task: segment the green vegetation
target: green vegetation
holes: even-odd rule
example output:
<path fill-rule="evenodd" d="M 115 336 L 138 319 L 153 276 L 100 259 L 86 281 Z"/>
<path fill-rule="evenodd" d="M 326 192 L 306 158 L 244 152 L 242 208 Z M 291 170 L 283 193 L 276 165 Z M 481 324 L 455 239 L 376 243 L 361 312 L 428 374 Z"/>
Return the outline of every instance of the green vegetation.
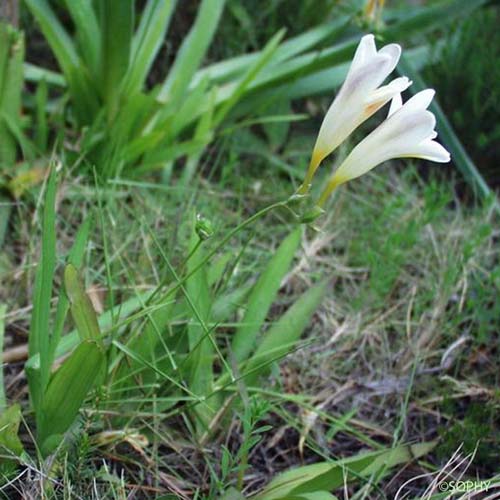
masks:
<path fill-rule="evenodd" d="M 441 481 L 464 478 L 498 481 L 498 333 L 500 326 L 500 266 L 498 250 L 498 206 L 493 198 L 459 194 L 453 186 L 463 172 L 473 187 L 483 184 L 481 159 L 470 160 L 460 142 L 493 145 L 495 134 L 491 109 L 470 114 L 469 137 L 455 117 L 468 112 L 483 91 L 473 77 L 483 72 L 488 51 L 482 52 L 460 105 L 439 90 L 438 128 L 452 123 L 441 136 L 459 168 L 396 160 L 336 190 L 321 216 L 308 224 L 299 223 L 311 201 L 292 196 L 303 179 L 319 127 L 309 117 L 322 117 L 333 92 L 342 82 L 362 32 L 375 31 L 380 42 L 404 43 L 405 57 L 398 70 L 417 80 L 449 85 L 463 73 L 453 65 L 461 57 L 451 38 L 468 47 L 480 19 L 492 30 L 494 14 L 478 0 L 444 0 L 417 7 L 380 2 L 203 0 L 199 2 L 24 0 L 21 17 L 29 34 L 39 29 L 45 44 L 41 52 L 15 27 L 0 24 L 0 344 L 3 348 L 3 371 L 0 380 L 0 493 L 6 498 L 150 498 L 327 500 L 344 498 L 442 498 Z M 336 165 L 370 128 L 364 125 L 337 151 Z M 450 36 L 442 36 L 443 19 L 460 21 L 479 9 Z M 327 160 L 319 170 L 312 188 L 314 197 L 330 174 Z M 168 39 L 175 41 L 175 54 L 168 54 Z"/>

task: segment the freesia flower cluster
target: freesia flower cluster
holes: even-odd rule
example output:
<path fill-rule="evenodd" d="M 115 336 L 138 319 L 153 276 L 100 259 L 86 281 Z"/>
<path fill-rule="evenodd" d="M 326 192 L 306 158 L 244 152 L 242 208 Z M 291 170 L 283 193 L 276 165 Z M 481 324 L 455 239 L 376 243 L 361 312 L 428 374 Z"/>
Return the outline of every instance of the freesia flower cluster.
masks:
<path fill-rule="evenodd" d="M 403 104 L 401 95 L 412 83 L 407 77 L 398 77 L 386 85 L 380 86 L 397 65 L 401 54 L 401 47 L 396 44 L 390 44 L 377 51 L 373 35 L 366 35 L 361 39 L 344 83 L 326 114 L 320 129 L 312 154 L 310 164 L 303 183 L 296 194 L 304 195 L 308 192 L 314 175 L 323 160 L 333 152 L 355 129 L 391 100 L 388 116 L 381 124 L 356 146 L 331 176 L 315 207 L 321 208 L 336 187 L 367 172 L 386 160 L 409 157 L 425 159 L 444 163 L 450 161 L 450 155 L 446 149 L 434 140 L 438 134 L 434 130 L 436 122 L 434 115 L 427 109 L 434 95 L 434 91 L 430 88 L 419 92 Z"/>

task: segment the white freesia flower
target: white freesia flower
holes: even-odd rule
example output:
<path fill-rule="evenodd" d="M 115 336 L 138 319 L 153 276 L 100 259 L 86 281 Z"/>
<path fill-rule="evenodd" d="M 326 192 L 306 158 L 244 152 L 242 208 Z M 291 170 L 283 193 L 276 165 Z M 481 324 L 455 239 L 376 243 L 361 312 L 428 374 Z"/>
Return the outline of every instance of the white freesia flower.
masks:
<path fill-rule="evenodd" d="M 366 35 L 361 39 L 344 83 L 326 114 L 320 129 L 312 155 L 308 171 L 299 193 L 304 194 L 308 190 L 312 177 L 323 159 L 334 151 L 355 129 L 395 96 L 408 88 L 411 83 L 406 77 L 397 78 L 387 85 L 380 87 L 383 82 L 394 69 L 400 57 L 401 47 L 396 44 L 390 44 L 384 47 L 377 52 L 373 35 Z"/>
<path fill-rule="evenodd" d="M 434 115 L 427 109 L 431 102 L 435 93 L 433 89 L 426 89 L 416 94 L 403 105 L 400 94 L 395 96 L 391 104 L 388 118 L 354 148 L 337 170 L 333 173 L 317 204 L 320 208 L 334 189 L 338 186 L 348 181 L 364 174 L 379 164 L 390 159 L 410 157 L 445 163 L 450 161 L 450 154 L 446 149 L 434 140 L 438 136 L 434 129 L 436 122 Z"/>

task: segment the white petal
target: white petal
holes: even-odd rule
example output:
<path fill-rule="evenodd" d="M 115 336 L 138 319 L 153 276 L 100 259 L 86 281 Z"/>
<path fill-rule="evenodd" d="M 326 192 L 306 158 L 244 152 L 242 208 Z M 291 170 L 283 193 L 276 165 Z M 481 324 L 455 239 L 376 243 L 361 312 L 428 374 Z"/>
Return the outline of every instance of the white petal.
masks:
<path fill-rule="evenodd" d="M 389 117 L 394 114 L 397 110 L 401 108 L 403 104 L 401 95 L 402 94 L 398 93 L 392 98 L 390 108 L 388 113 L 388 117 Z"/>
<path fill-rule="evenodd" d="M 427 140 L 422 142 L 405 156 L 420 158 L 425 159 L 436 162 L 445 163 L 450 162 L 450 153 L 440 144 L 435 141 L 431 140 Z"/>
<path fill-rule="evenodd" d="M 376 54 L 372 59 L 348 74 L 341 91 L 344 97 L 357 94 L 364 101 L 364 94 L 377 88 L 387 77 L 390 72 L 388 70 L 392 64 L 389 56 L 385 55 Z"/>
<path fill-rule="evenodd" d="M 373 34 L 369 34 L 362 37 L 359 43 L 354 56 L 349 73 L 357 69 L 364 64 L 371 58 L 376 55 L 376 48 Z"/>
<path fill-rule="evenodd" d="M 399 60 L 401 53 L 401 46 L 397 44 L 390 44 L 384 47 L 379 51 L 379 55 L 380 54 L 388 55 L 390 57 L 392 66 L 389 72 L 393 72 L 392 71 L 396 66 Z"/>
<path fill-rule="evenodd" d="M 431 102 L 436 92 L 432 89 L 426 89 L 419 92 L 410 98 L 405 104 L 403 108 L 408 112 L 420 109 L 420 110 L 427 109 Z"/>
<path fill-rule="evenodd" d="M 405 90 L 410 86 L 412 82 L 406 77 L 399 77 L 394 80 L 387 85 L 380 87 L 372 92 L 370 94 L 366 102 L 367 105 L 371 105 L 380 101 L 384 101 L 384 104 L 390 100 L 396 95 L 399 94 Z"/>

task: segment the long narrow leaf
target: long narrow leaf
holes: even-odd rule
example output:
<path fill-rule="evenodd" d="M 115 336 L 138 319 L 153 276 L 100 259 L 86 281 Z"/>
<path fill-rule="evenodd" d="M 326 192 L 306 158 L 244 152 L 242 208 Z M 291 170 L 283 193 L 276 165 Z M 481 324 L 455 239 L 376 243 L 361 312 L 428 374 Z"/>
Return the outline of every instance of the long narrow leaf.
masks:
<path fill-rule="evenodd" d="M 279 475 L 259 494 L 253 497 L 254 500 L 285 500 L 298 495 L 320 491 L 332 491 L 344 485 L 346 480 L 351 481 L 360 477 L 369 477 L 383 469 L 410 462 L 427 454 L 435 447 L 436 442 L 430 442 L 413 445 L 403 445 L 390 449 L 362 454 L 336 461 L 319 463 L 296 468 Z"/>
<path fill-rule="evenodd" d="M 177 104 L 181 102 L 187 90 L 192 77 L 200 65 L 212 40 L 225 4 L 225 0 L 203 0 L 200 6 L 194 23 L 188 35 L 181 45 L 173 66 L 157 98 L 163 102 L 169 102 Z"/>
<path fill-rule="evenodd" d="M 219 124 L 230 110 L 242 96 L 255 78 L 270 60 L 277 49 L 279 44 L 283 37 L 285 32 L 283 30 L 279 32 L 267 43 L 260 56 L 248 70 L 240 81 L 236 83 L 229 97 L 217 112 L 214 120 L 215 124 Z"/>
<path fill-rule="evenodd" d="M 89 77 L 89 73 L 76 49 L 75 44 L 54 13 L 47 0 L 26 0 L 26 5 L 40 25 L 42 31 L 55 55 L 65 77 L 72 94 L 75 111 L 82 123 L 86 124 L 90 123 L 99 107 L 98 99 Z"/>
<path fill-rule="evenodd" d="M 91 2 L 87 0 L 65 0 L 65 4 L 71 16 L 76 29 L 76 34 L 80 50 L 84 57 L 86 64 L 94 78 L 98 76 L 100 60 L 101 40 L 101 35 L 97 18 Z"/>
<path fill-rule="evenodd" d="M 65 288 L 70 304 L 71 313 L 77 329 L 82 340 L 92 340 L 101 342 L 101 335 L 98 324 L 97 317 L 90 300 L 85 291 L 83 283 L 75 266 L 69 263 L 65 268 L 64 275 Z"/>
<path fill-rule="evenodd" d="M 314 28 L 302 34 L 283 42 L 277 50 L 272 64 L 278 64 L 311 49 L 319 43 L 328 39 L 334 39 L 341 34 L 348 24 L 349 16 L 342 16 L 332 22 Z M 253 65 L 261 55 L 261 51 L 250 54 L 246 54 L 209 65 L 201 69 L 195 74 L 191 83 L 190 88 L 196 87 L 203 79 L 208 78 L 210 83 L 217 84 L 226 83 L 232 79 L 237 78 L 244 74 L 247 70 L 249 66 Z"/>
<path fill-rule="evenodd" d="M 50 305 L 52 294 L 54 273 L 56 262 L 55 204 L 56 188 L 56 176 L 55 169 L 52 169 L 46 188 L 42 226 L 42 240 L 40 260 L 37 266 L 34 289 L 33 308 L 29 336 L 29 356 L 39 355 L 39 370 L 36 375 L 29 376 L 29 383 L 30 393 L 35 410 L 39 408 L 42 395 L 48 382 L 50 370 Z"/>
<path fill-rule="evenodd" d="M 265 369 L 261 370 L 255 370 L 259 366 L 264 366 L 273 359 L 280 358 L 284 356 L 289 350 L 293 348 L 308 325 L 313 314 L 320 304 L 324 297 L 327 290 L 327 282 L 321 282 L 308 290 L 295 302 L 281 318 L 274 323 L 262 337 L 258 344 L 257 348 L 245 367 L 245 372 L 251 372 L 250 376 L 245 378 L 245 382 L 249 385 L 253 385 L 254 382 Z"/>
<path fill-rule="evenodd" d="M 65 321 L 69 307 L 69 301 L 66 293 L 62 292 L 59 297 L 54 325 L 54 330 L 51 338 L 50 347 L 50 363 L 53 364 L 55 352 L 60 340 L 63 330 Z M 73 245 L 68 257 L 68 263 L 78 268 L 81 266 L 85 249 L 88 239 L 92 221 L 91 217 L 87 217 L 79 229 Z"/>
<path fill-rule="evenodd" d="M 103 96 L 106 103 L 110 105 L 109 111 L 114 114 L 118 96 L 118 90 L 129 67 L 133 33 L 134 19 L 134 4 L 133 0 L 107 0 L 99 4 L 101 11 L 102 62 L 101 73 L 103 78 L 102 85 Z"/>
<path fill-rule="evenodd" d="M 141 90 L 151 67 L 165 37 L 171 17 L 176 5 L 176 0 L 149 0 L 143 12 L 139 26 L 133 40 L 132 45 L 131 62 L 128 74 L 125 79 L 124 95 L 133 94 Z"/>
<path fill-rule="evenodd" d="M 296 228 L 280 245 L 267 265 L 264 271 L 255 284 L 248 300 L 247 309 L 242 320 L 242 324 L 237 330 L 233 338 L 232 347 L 235 358 L 240 362 L 246 359 L 253 350 L 256 344 L 259 333 L 269 310 L 277 295 L 283 278 L 289 269 L 291 263 L 301 240 L 302 228 Z"/>
<path fill-rule="evenodd" d="M 37 430 L 39 444 L 43 454 L 47 455 L 59 444 L 63 435 L 73 423 L 87 395 L 102 375 L 105 364 L 105 357 L 101 348 L 95 341 L 83 341 L 63 363 L 53 376 L 43 398 Z"/>

